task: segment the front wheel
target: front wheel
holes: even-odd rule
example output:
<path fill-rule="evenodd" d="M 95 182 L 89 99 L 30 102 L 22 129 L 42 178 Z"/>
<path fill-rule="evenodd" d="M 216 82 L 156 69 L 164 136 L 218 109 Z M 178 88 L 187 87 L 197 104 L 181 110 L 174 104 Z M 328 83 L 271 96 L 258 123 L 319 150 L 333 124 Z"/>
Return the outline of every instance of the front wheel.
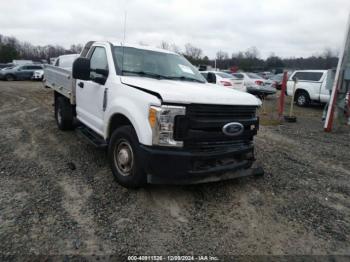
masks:
<path fill-rule="evenodd" d="M 14 81 L 15 79 L 14 75 L 10 74 L 7 74 L 5 77 L 6 80 L 9 81 Z"/>
<path fill-rule="evenodd" d="M 301 107 L 304 107 L 309 105 L 310 103 L 310 99 L 308 93 L 304 91 L 300 91 L 296 94 L 295 98 L 296 104 Z"/>
<path fill-rule="evenodd" d="M 139 142 L 135 131 L 132 126 L 123 126 L 116 129 L 113 133 L 109 144 L 108 153 L 108 158 L 111 166 L 112 172 L 114 176 L 118 183 L 128 188 L 136 188 L 141 186 L 146 183 L 146 174 L 141 167 L 140 163 L 139 152 Z"/>

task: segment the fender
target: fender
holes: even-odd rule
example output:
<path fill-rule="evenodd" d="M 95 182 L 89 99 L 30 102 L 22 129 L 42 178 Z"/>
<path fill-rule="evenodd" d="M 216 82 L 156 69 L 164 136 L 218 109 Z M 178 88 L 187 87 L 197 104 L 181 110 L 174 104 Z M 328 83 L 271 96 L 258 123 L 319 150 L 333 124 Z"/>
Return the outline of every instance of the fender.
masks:
<path fill-rule="evenodd" d="M 108 137 L 108 132 L 111 122 L 112 117 L 116 114 L 122 114 L 130 121 L 134 128 L 138 137 L 140 143 L 146 145 L 152 145 L 152 131 L 148 121 L 148 116 L 149 104 L 141 104 L 134 100 L 130 99 L 132 97 L 120 96 L 110 101 L 105 116 L 104 137 L 106 140 Z"/>
<path fill-rule="evenodd" d="M 163 100 L 160 94 L 156 92 L 154 92 L 150 90 L 146 89 L 133 85 L 128 84 L 121 82 L 125 85 L 135 88 L 139 90 L 153 95 L 157 97 L 162 102 Z"/>

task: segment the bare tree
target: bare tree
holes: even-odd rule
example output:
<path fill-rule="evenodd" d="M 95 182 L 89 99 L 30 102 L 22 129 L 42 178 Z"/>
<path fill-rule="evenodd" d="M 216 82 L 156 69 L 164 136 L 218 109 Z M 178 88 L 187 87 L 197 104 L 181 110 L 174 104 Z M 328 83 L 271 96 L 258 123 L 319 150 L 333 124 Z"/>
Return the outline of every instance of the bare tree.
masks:
<path fill-rule="evenodd" d="M 329 47 L 327 47 L 323 50 L 322 55 L 322 57 L 326 59 L 329 58 L 336 57 L 338 56 L 337 51 L 336 51 Z"/>
<path fill-rule="evenodd" d="M 168 42 L 164 41 L 162 41 L 159 47 L 162 49 L 169 50 L 170 50 L 170 44 Z"/>
<path fill-rule="evenodd" d="M 185 51 L 184 55 L 192 59 L 197 60 L 201 59 L 203 53 L 201 49 L 192 45 L 189 43 L 188 42 L 185 46 Z"/>
<path fill-rule="evenodd" d="M 255 46 L 253 46 L 249 48 L 244 52 L 246 53 L 244 53 L 246 58 L 253 59 L 257 58 L 261 55 L 260 54 L 258 50 Z"/>
<path fill-rule="evenodd" d="M 216 54 L 216 59 L 219 60 L 224 60 L 229 59 L 229 57 L 228 53 L 221 50 L 219 50 Z"/>
<path fill-rule="evenodd" d="M 181 52 L 180 46 L 179 48 L 174 42 L 171 46 L 171 51 L 176 52 L 174 53 L 180 54 Z"/>
<path fill-rule="evenodd" d="M 76 44 L 78 45 L 73 44 L 73 46 L 72 44 L 69 51 L 73 53 L 79 53 L 81 52 L 83 48 L 82 44 Z"/>

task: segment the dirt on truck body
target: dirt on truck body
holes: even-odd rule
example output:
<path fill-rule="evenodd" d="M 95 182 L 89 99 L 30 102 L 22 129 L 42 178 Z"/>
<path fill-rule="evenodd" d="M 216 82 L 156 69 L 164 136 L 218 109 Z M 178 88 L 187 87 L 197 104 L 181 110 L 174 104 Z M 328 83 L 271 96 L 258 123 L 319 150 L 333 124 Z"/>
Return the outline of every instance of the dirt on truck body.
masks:
<path fill-rule="evenodd" d="M 265 176 L 260 178 L 251 177 L 215 183 L 186 186 L 150 186 L 137 190 L 129 190 L 115 183 L 108 165 L 105 151 L 94 147 L 78 136 L 76 132 L 62 132 L 58 130 L 53 115 L 53 99 L 52 91 L 35 82 L 0 82 L 0 254 L 5 255 L 19 254 L 52 255 L 130 255 L 141 254 L 150 255 L 167 254 L 244 255 L 301 255 L 350 254 L 350 133 L 348 129 L 329 134 L 323 132 L 321 120 L 322 108 L 317 107 L 298 109 L 298 123 L 261 127 L 256 140 L 257 161 L 265 169 Z M 276 104 L 273 98 L 265 103 Z"/>

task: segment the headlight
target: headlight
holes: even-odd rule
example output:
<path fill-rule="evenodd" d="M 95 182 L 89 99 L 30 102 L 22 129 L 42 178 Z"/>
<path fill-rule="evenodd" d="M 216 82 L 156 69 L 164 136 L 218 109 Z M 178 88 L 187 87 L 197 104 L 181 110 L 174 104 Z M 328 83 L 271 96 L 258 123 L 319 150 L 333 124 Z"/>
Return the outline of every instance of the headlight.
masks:
<path fill-rule="evenodd" d="M 164 105 L 160 107 L 154 106 L 149 107 L 149 122 L 152 129 L 152 145 L 166 146 L 183 147 L 183 141 L 174 141 L 174 128 L 175 116 L 180 115 L 185 115 L 185 107 L 177 106 Z"/>

